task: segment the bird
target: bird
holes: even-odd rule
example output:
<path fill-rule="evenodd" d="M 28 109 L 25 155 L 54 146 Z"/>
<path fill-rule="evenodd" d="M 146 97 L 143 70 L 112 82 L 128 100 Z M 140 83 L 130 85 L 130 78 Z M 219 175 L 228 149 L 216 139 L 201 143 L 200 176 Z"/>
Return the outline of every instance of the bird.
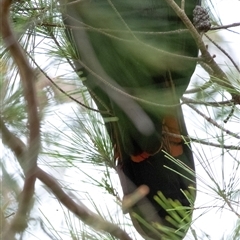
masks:
<path fill-rule="evenodd" d="M 192 75 L 195 69 L 198 50 L 196 43 L 184 24 L 165 0 L 85 0 L 81 1 L 68 1 L 63 10 L 63 19 L 69 41 L 75 51 L 75 56 L 73 60 L 75 72 L 83 72 L 85 78 L 83 82 L 95 102 L 104 122 L 111 141 L 117 170 L 123 191 L 125 202 L 145 187 L 146 191 L 142 197 L 125 208 L 125 212 L 129 213 L 135 228 L 145 239 L 183 239 L 189 227 L 192 213 L 192 206 L 196 197 L 196 184 L 194 159 L 190 144 L 182 136 L 188 135 L 180 100 L 189 84 Z M 174 202 L 185 208 L 188 215 L 184 217 L 173 208 L 180 221 L 175 224 L 168 219 L 172 217 L 171 212 L 156 201 L 162 195 L 167 202 Z M 196 0 L 185 0 L 184 10 L 189 19 L 193 20 L 193 10 L 200 2 Z M 164 227 L 172 231 L 174 237 L 166 238 Z M 181 7 L 181 0 L 174 1 Z"/>

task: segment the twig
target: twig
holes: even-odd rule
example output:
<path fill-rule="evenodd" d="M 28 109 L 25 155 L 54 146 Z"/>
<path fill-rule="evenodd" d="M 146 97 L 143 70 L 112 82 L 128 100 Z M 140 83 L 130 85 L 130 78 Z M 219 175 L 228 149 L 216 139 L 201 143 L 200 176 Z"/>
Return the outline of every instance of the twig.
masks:
<path fill-rule="evenodd" d="M 185 90 L 184 96 L 185 94 L 189 94 L 198 93 L 196 92 L 202 91 L 210 87 L 213 83 L 212 81 L 209 81 L 205 83 L 201 86 L 191 89 L 190 89 L 186 91 Z"/>
<path fill-rule="evenodd" d="M 235 110 L 235 106 L 236 106 L 234 102 L 233 101 L 231 110 L 229 114 L 226 118 L 226 120 L 225 118 L 223 122 L 226 123 L 230 120 L 229 119 L 233 116 Z"/>
<path fill-rule="evenodd" d="M 222 190 L 218 191 L 219 196 L 223 198 L 223 199 L 226 203 L 227 205 L 234 214 L 240 219 L 240 213 L 237 212 L 233 207 L 231 203 L 228 199 L 225 193 L 223 192 L 225 191 L 220 191 Z"/>
<path fill-rule="evenodd" d="M 194 239 L 194 240 L 198 240 L 198 239 L 195 229 L 194 229 L 191 227 L 190 227 L 192 235 L 193 235 Z"/>
<path fill-rule="evenodd" d="M 84 222 L 88 225 L 98 230 L 105 231 L 122 240 L 131 240 L 127 233 L 114 224 L 104 220 L 101 217 L 90 210 L 83 204 L 78 204 L 71 199 L 62 189 L 59 183 L 51 176 L 42 170 L 41 168 L 37 167 L 36 169 L 35 176 L 47 186 L 61 203 Z M 21 166 L 21 159 L 24 154 L 26 150 L 26 147 L 22 140 L 17 137 L 12 133 L 8 129 L 2 119 L 0 118 L 1 131 L 4 144 L 12 150 Z"/>
<path fill-rule="evenodd" d="M 187 142 L 194 142 L 209 146 L 220 148 L 228 149 L 233 150 L 240 150 L 240 147 L 239 146 L 227 145 L 219 144 L 211 142 L 197 138 L 195 138 L 188 136 L 181 135 L 168 132 L 163 131 L 162 133 L 176 138 L 182 138 Z"/>
<path fill-rule="evenodd" d="M 75 98 L 73 97 L 65 91 L 56 83 L 49 77 L 47 73 L 45 73 L 41 67 L 37 64 L 35 60 L 31 57 L 31 59 L 39 70 L 40 70 L 40 72 L 44 74 L 44 75 L 51 83 L 55 87 L 67 97 L 81 106 L 87 109 L 92 111 L 101 113 L 108 114 L 110 115 L 110 111 L 101 111 L 97 109 L 90 107 L 87 105 L 81 102 Z"/>
<path fill-rule="evenodd" d="M 220 102 L 211 102 L 197 101 L 189 98 L 183 97 L 180 99 L 182 100 L 182 104 L 187 104 L 191 103 L 203 105 L 207 106 L 216 107 L 231 106 L 231 110 L 229 114 L 226 118 L 226 119 L 223 120 L 224 123 L 227 123 L 232 116 L 233 116 L 236 104 L 235 100 L 234 99 Z"/>
<path fill-rule="evenodd" d="M 229 91 L 231 95 L 235 95 L 231 92 L 236 92 L 235 88 L 232 85 L 228 79 L 226 75 L 214 60 L 213 58 L 208 51 L 203 41 L 202 40 L 201 36 L 195 28 L 183 10 L 176 4 L 174 0 L 165 0 L 172 8 L 182 21 L 189 30 L 197 45 L 201 52 L 203 60 L 211 67 L 214 72 L 214 77 L 215 75 L 214 82 L 215 82 L 231 91 Z"/>
<path fill-rule="evenodd" d="M 116 225 L 106 221 L 96 214 L 91 211 L 83 204 L 80 205 L 74 202 L 62 189 L 59 183 L 51 176 L 42 170 L 43 169 L 38 168 L 37 174 L 37 178 L 50 188 L 52 192 L 63 205 L 82 220 L 85 223 L 90 226 L 99 231 L 100 230 L 107 232 L 120 239 L 125 240 L 131 240 L 131 239 L 126 232 L 121 229 Z"/>
<path fill-rule="evenodd" d="M 206 102 L 198 100 L 198 101 L 196 100 L 184 97 L 182 97 L 181 100 L 182 100 L 182 104 L 188 104 L 190 103 L 202 105 L 215 107 L 230 106 L 232 106 L 234 102 L 232 101 L 234 100 L 230 100 L 219 102 Z"/>
<path fill-rule="evenodd" d="M 210 31 L 211 30 L 213 30 L 226 29 L 234 27 L 236 27 L 240 26 L 240 23 L 234 23 L 230 24 L 221 26 L 211 27 Z"/>
<path fill-rule="evenodd" d="M 229 54 L 220 46 L 212 39 L 206 34 L 203 35 L 211 42 L 223 53 L 227 56 L 227 57 L 232 63 L 238 72 L 240 73 L 240 69 L 239 68 L 235 62 Z"/>
<path fill-rule="evenodd" d="M 231 131 L 226 129 L 220 125 L 215 121 L 211 118 L 207 116 L 200 111 L 194 106 L 190 104 L 187 104 L 187 106 L 189 106 L 191 108 L 197 113 L 210 123 L 214 125 L 215 126 L 220 129 L 227 134 L 232 136 L 236 138 L 236 139 L 240 139 L 240 136 L 238 134 L 234 133 Z"/>

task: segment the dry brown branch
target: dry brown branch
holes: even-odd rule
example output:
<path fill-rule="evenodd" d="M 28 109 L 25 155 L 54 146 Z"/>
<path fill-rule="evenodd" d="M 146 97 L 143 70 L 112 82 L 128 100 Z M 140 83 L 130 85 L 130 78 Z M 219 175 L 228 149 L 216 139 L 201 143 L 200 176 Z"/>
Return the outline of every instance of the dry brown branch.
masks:
<path fill-rule="evenodd" d="M 122 240 L 132 240 L 127 233 L 121 229 L 116 225 L 109 222 L 105 220 L 90 210 L 83 204 L 78 204 L 65 193 L 62 189 L 61 185 L 51 176 L 47 173 L 42 170 L 41 168 L 37 167 L 36 169 L 35 176 L 47 186 L 61 203 L 84 222 L 88 225 L 92 227 L 97 230 L 105 231 Z M 0 128 L 2 135 L 3 142 L 6 146 L 12 150 L 21 166 L 22 157 L 26 151 L 26 147 L 24 143 L 17 137 L 12 133 L 8 129 L 2 119 L 0 117 L 0 122 L 1 128 Z"/>

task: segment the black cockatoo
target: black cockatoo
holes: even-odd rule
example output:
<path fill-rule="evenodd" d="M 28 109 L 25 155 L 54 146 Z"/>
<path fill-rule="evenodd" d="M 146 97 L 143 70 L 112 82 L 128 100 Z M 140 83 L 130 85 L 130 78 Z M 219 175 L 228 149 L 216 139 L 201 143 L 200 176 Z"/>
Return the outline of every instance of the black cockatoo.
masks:
<path fill-rule="evenodd" d="M 155 222 L 159 224 L 176 230 L 176 238 L 170 239 L 182 239 L 187 231 L 189 219 L 184 221 L 184 216 L 178 215 L 183 223 L 176 225 L 167 220 L 168 212 L 153 199 L 159 190 L 167 199 L 178 200 L 182 205 L 190 208 L 190 202 L 195 200 L 195 194 L 194 189 L 190 198 L 183 192 L 195 187 L 194 167 L 193 155 L 189 145 L 185 144 L 180 135 L 186 136 L 187 132 L 180 103 L 180 99 L 187 87 L 195 68 L 198 49 L 193 39 L 180 19 L 164 0 L 82 0 L 80 1 L 68 1 L 63 12 L 63 18 L 68 37 L 78 56 L 74 61 L 76 72 L 83 71 L 86 78 L 84 82 L 102 115 L 114 149 L 118 172 L 125 197 L 134 192 L 139 186 L 146 185 L 149 189 L 147 196 L 135 203 L 128 209 L 135 228 L 146 238 L 161 239 L 162 230 L 153 230 L 147 226 Z M 184 9 L 188 17 L 192 20 L 193 9 L 200 2 L 196 0 L 185 0 Z M 166 153 L 182 162 L 185 168 L 166 157 Z M 134 211 L 145 223 L 135 217 Z M 175 0 L 176 4 L 181 5 L 181 0 Z"/>

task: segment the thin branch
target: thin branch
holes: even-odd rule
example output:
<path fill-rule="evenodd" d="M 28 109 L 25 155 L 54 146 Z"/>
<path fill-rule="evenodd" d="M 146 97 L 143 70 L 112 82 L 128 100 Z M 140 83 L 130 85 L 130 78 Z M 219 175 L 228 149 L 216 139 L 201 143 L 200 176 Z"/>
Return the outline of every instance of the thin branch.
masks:
<path fill-rule="evenodd" d="M 213 30 L 226 29 L 234 27 L 236 27 L 240 26 L 240 23 L 234 23 L 230 24 L 221 26 L 211 27 L 210 31 L 211 30 Z"/>
<path fill-rule="evenodd" d="M 233 102 L 232 105 L 231 111 L 230 112 L 226 118 L 227 119 L 223 119 L 225 120 L 222 122 L 227 123 L 232 116 L 233 116 L 235 109 L 236 104 Z"/>
<path fill-rule="evenodd" d="M 230 106 L 231 106 L 235 103 L 234 102 L 233 100 L 229 100 L 220 102 L 206 102 L 198 100 L 199 101 L 185 97 L 182 97 L 181 100 L 182 100 L 182 104 L 188 104 L 190 103 L 202 105 L 215 107 Z"/>
<path fill-rule="evenodd" d="M 109 34 L 112 33 L 129 33 L 129 30 L 123 30 L 104 28 L 96 28 L 92 26 L 82 22 L 79 22 L 79 25 L 81 24 L 82 26 L 73 26 L 66 24 L 64 26 L 65 28 L 74 29 L 84 29 L 98 32 L 110 37 L 118 39 L 122 41 L 131 41 L 124 38 L 120 38 L 114 35 Z M 163 31 L 165 32 L 157 31 L 141 31 L 133 30 L 131 28 L 131 33 L 133 33 L 135 35 L 173 35 L 183 33 L 185 33 L 189 31 L 188 29 L 180 29 L 169 31 Z M 49 25 L 53 27 L 58 27 L 63 28 L 63 26 L 59 25 L 52 26 L 51 24 L 43 23 L 41 22 L 40 24 L 44 26 L 46 25 L 47 26 Z"/>
<path fill-rule="evenodd" d="M 217 47 L 220 51 L 226 55 L 229 60 L 230 60 L 238 72 L 240 73 L 240 69 L 239 68 L 235 62 L 229 54 L 220 46 L 211 38 L 206 34 L 204 34 L 205 37 Z"/>
<path fill-rule="evenodd" d="M 47 73 L 45 73 L 41 67 L 37 64 L 35 60 L 31 57 L 32 60 L 37 67 L 40 71 L 40 72 L 44 74 L 44 75 L 51 83 L 55 87 L 67 97 L 81 106 L 89 110 L 100 113 L 109 114 L 110 116 L 110 112 L 108 111 L 101 111 L 97 109 L 90 107 L 87 105 L 81 102 L 75 98 L 73 97 L 65 91 L 56 83 L 49 77 Z"/>
<path fill-rule="evenodd" d="M 231 106 L 231 110 L 229 114 L 226 118 L 226 119 L 222 121 L 225 123 L 227 123 L 232 116 L 233 116 L 236 104 L 235 100 L 234 99 L 220 102 L 211 102 L 197 101 L 189 98 L 183 97 L 180 99 L 182 100 L 182 104 L 187 104 L 191 103 L 203 105 L 207 106 L 216 107 Z"/>
<path fill-rule="evenodd" d="M 62 189 L 61 185 L 51 176 L 47 173 L 42 170 L 41 168 L 37 167 L 36 169 L 35 176 L 47 186 L 61 203 L 84 222 L 88 225 L 94 228 L 99 231 L 100 230 L 107 232 L 118 238 L 122 240 L 132 240 L 125 231 L 121 229 L 116 225 L 105 220 L 90 210 L 83 204 L 78 204 L 71 199 Z M 0 122 L 1 128 L 0 128 L 2 135 L 3 142 L 6 146 L 12 150 L 21 166 L 21 159 L 24 154 L 26 150 L 25 144 L 17 137 L 12 133 L 9 130 L 6 126 L 3 120 L 0 117 Z M 8 239 L 6 234 L 7 237 L 3 239 Z"/>
<path fill-rule="evenodd" d="M 37 174 L 37 178 L 50 188 L 52 192 L 63 205 L 82 220 L 84 223 L 90 226 L 99 231 L 100 230 L 107 232 L 120 239 L 125 240 L 131 240 L 131 239 L 126 232 L 121 229 L 116 225 L 105 220 L 90 210 L 83 204 L 81 202 L 81 205 L 74 202 L 62 189 L 59 183 L 51 176 L 42 170 L 43 169 L 38 168 Z"/>
<path fill-rule="evenodd" d="M 130 109 L 130 102 L 134 109 L 138 109 L 137 105 L 133 101 L 151 105 L 151 106 L 164 107 L 173 107 L 177 105 L 162 104 L 146 99 L 142 98 L 132 95 L 125 90 L 121 87 L 107 75 L 105 71 L 102 67 L 97 58 L 95 53 L 92 49 L 92 47 L 87 38 L 86 34 L 84 30 L 80 28 L 74 33 L 78 39 L 80 34 L 83 42 L 84 40 L 85 47 L 88 46 L 88 51 L 87 48 L 82 48 L 82 42 L 77 41 L 76 43 L 81 45 L 77 46 L 78 50 L 82 50 L 79 54 L 83 57 L 76 62 L 91 74 L 99 81 L 95 83 L 105 91 L 108 96 L 112 99 L 123 109 L 128 112 L 126 114 L 130 116 L 131 114 L 128 110 Z M 126 27 L 126 28 L 132 36 L 128 41 L 135 42 L 141 46 L 144 46 L 150 49 L 157 51 L 162 54 L 173 57 L 180 60 L 201 61 L 203 58 L 185 56 L 158 49 L 152 46 L 141 41 L 129 28 L 126 22 L 122 18 L 116 10 L 114 11 L 118 14 L 121 20 Z M 76 26 L 78 26 L 81 22 L 80 18 L 74 11 L 74 9 L 70 9 L 69 12 L 72 11 L 71 16 L 67 15 L 66 25 L 70 25 L 74 31 Z M 127 104 L 129 107 L 126 107 L 125 101 L 123 99 L 129 100 Z M 114 10 L 115 8 L 113 5 L 111 5 Z M 124 96 L 124 98 L 121 97 Z"/>
<path fill-rule="evenodd" d="M 208 51 L 208 50 L 203 41 L 201 36 L 183 10 L 176 4 L 174 0 L 165 0 L 172 8 L 182 21 L 189 30 L 197 45 L 201 52 L 203 60 L 211 67 L 214 72 L 214 82 L 215 82 L 231 91 L 230 92 L 231 96 L 235 95 L 231 92 L 236 92 L 236 90 L 228 79 L 226 75 L 214 60 L 213 58 Z"/>
<path fill-rule="evenodd" d="M 226 195 L 224 195 L 226 194 L 221 191 L 221 194 L 219 194 L 224 200 L 232 212 L 240 219 L 240 213 L 237 212 L 233 207 L 231 203 L 228 199 Z"/>
<path fill-rule="evenodd" d="M 191 89 L 190 89 L 186 91 L 185 90 L 184 96 L 185 94 L 189 94 L 198 93 L 196 92 L 202 91 L 210 87 L 213 83 L 212 81 L 209 81 L 205 83 L 201 86 Z"/>
<path fill-rule="evenodd" d="M 191 136 L 186 136 L 172 133 L 163 131 L 162 133 L 168 135 L 172 137 L 178 138 L 182 138 L 187 142 L 194 142 L 205 145 L 214 147 L 227 149 L 232 150 L 240 150 L 240 146 L 226 145 L 210 142 L 202 139 L 190 137 Z"/>
<path fill-rule="evenodd" d="M 191 108 L 197 113 L 210 123 L 212 124 L 227 134 L 232 136 L 233 137 L 237 139 L 240 139 L 240 136 L 238 134 L 234 133 L 231 131 L 226 129 L 220 125 L 215 121 L 211 118 L 207 116 L 200 111 L 194 106 L 190 104 L 187 104 L 187 106 L 189 106 Z"/>

